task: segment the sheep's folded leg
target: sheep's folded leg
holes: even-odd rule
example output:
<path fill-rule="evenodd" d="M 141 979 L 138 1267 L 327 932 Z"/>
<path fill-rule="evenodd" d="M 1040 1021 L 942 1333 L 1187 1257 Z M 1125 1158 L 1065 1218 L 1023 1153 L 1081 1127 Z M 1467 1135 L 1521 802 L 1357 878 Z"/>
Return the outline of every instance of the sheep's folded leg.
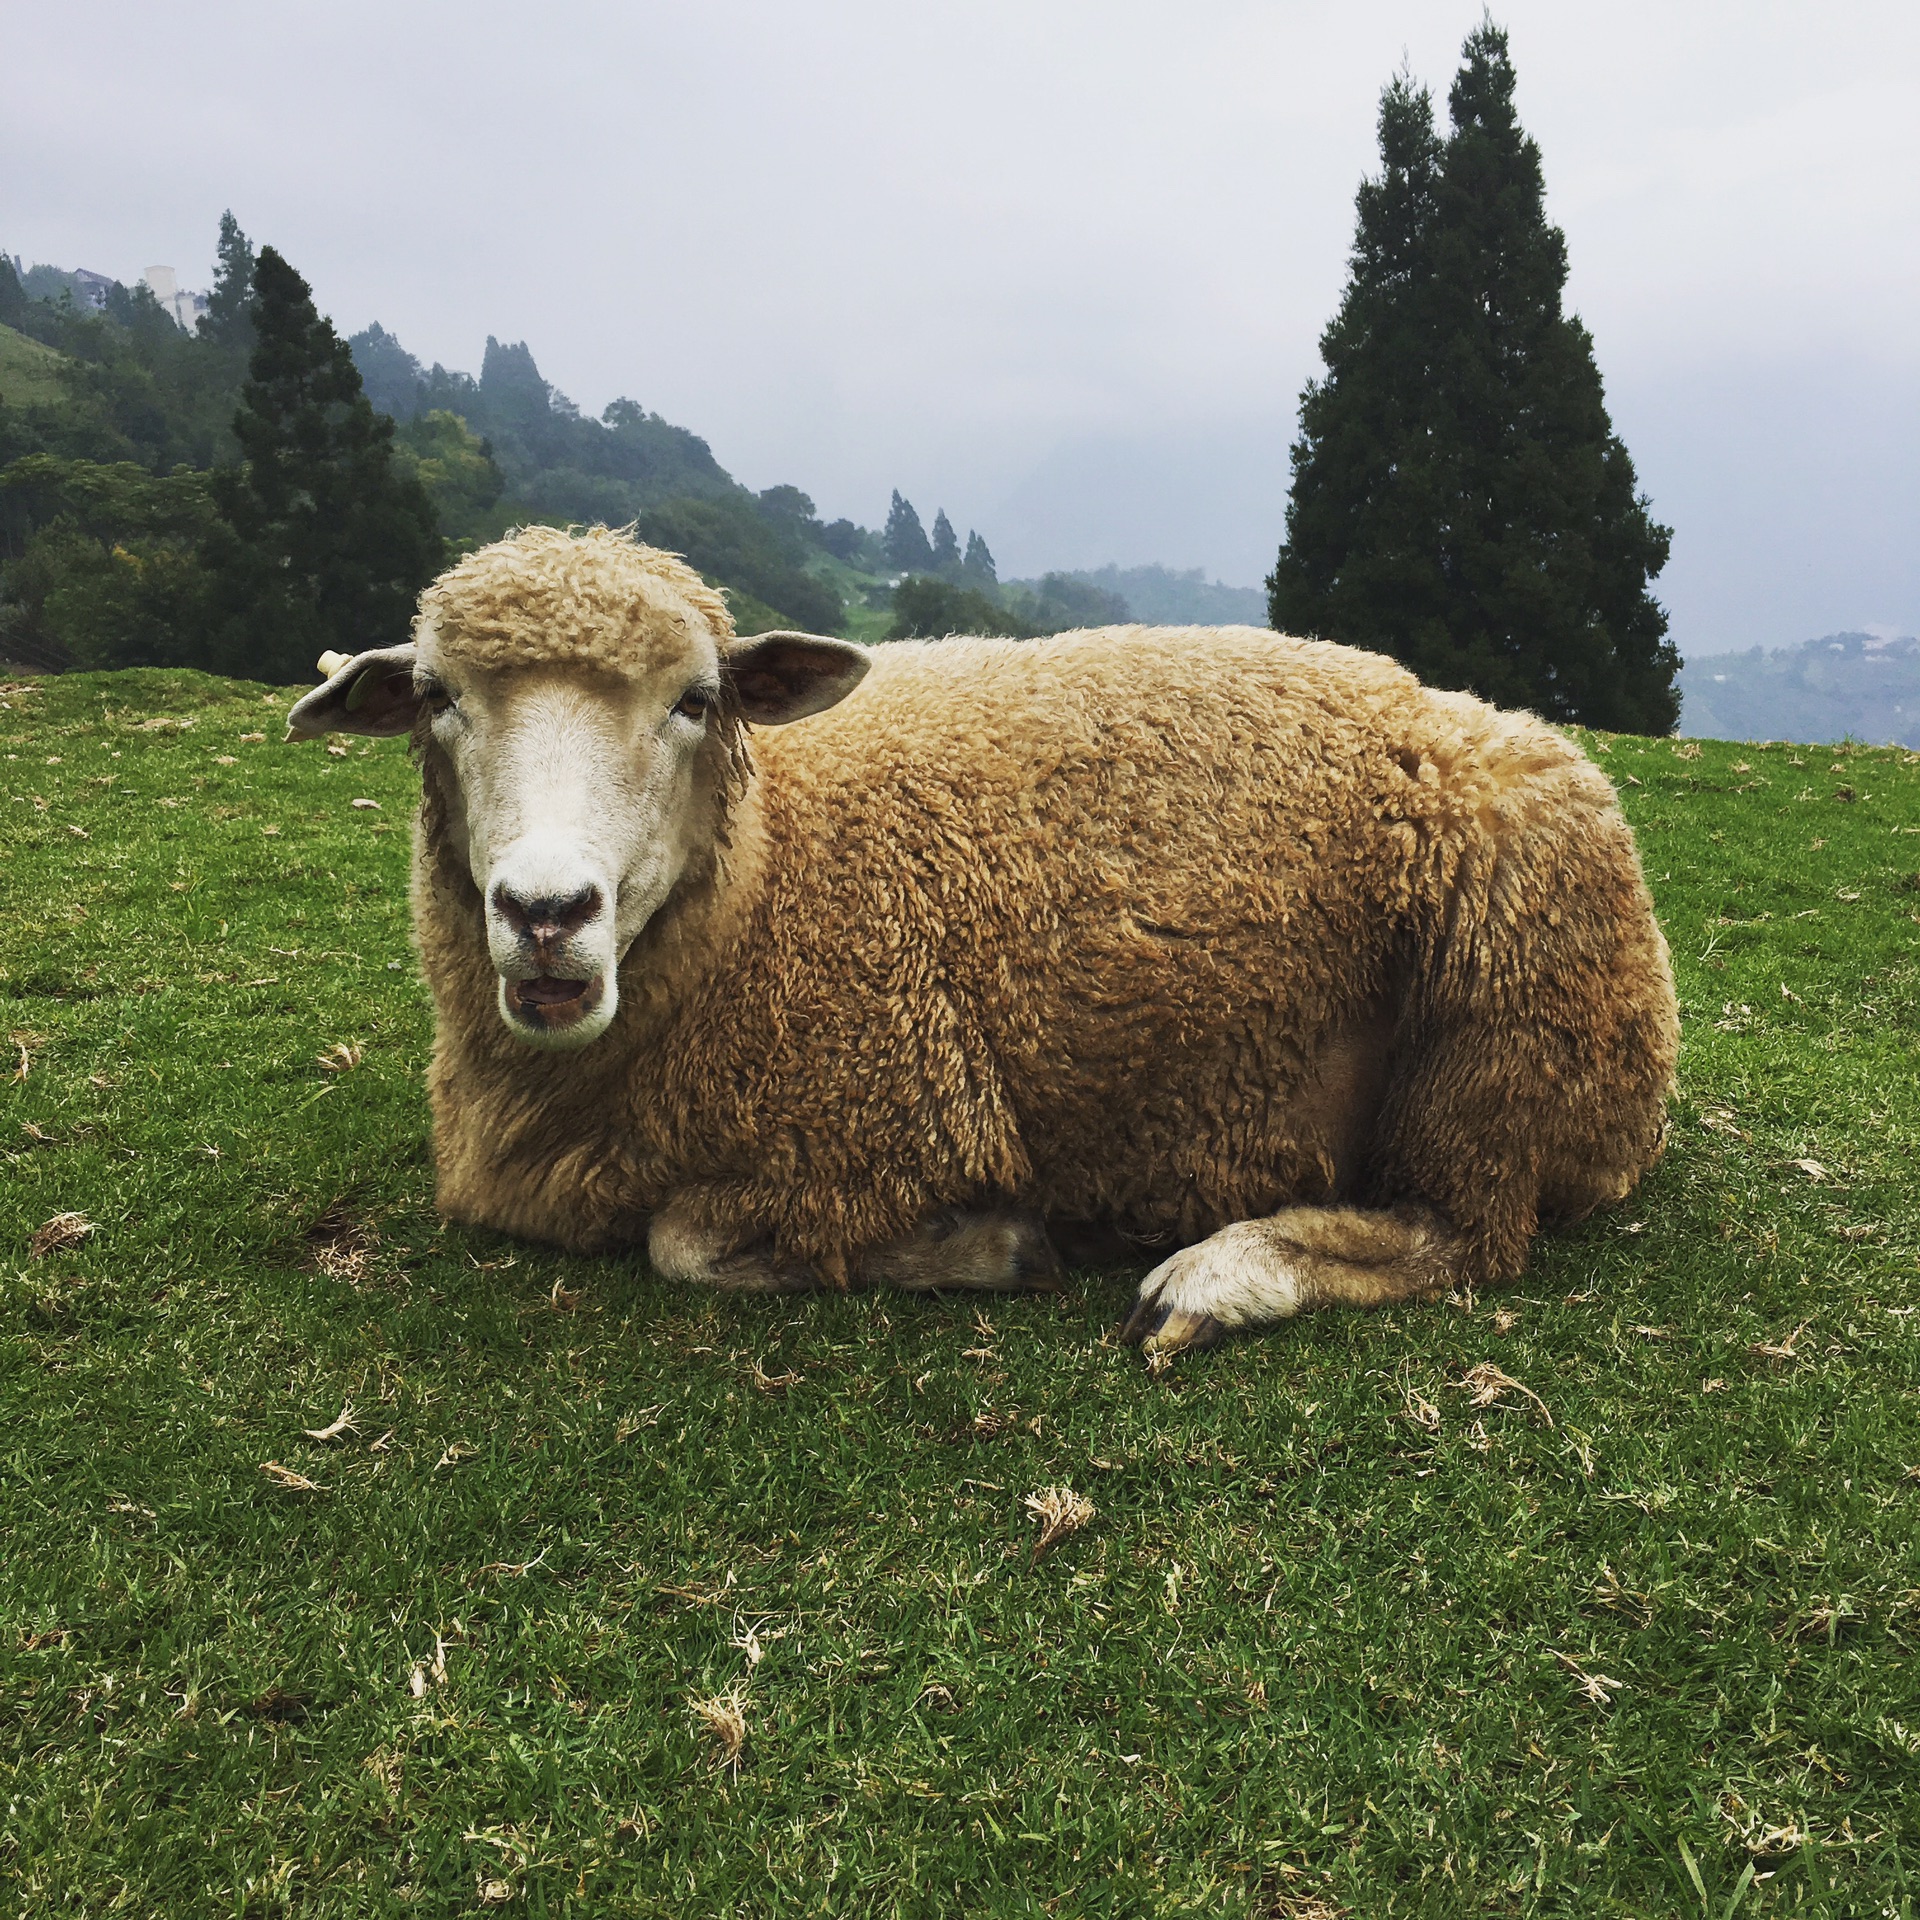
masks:
<path fill-rule="evenodd" d="M 647 1247 L 649 1262 L 663 1278 L 735 1292 L 782 1293 L 811 1290 L 822 1282 L 805 1263 L 775 1257 L 770 1238 L 716 1228 L 697 1218 L 693 1209 L 675 1201 L 655 1213 L 649 1225 Z"/>
<path fill-rule="evenodd" d="M 1268 1218 L 1234 1223 L 1167 1258 L 1145 1277 L 1122 1337 L 1140 1346 L 1156 1370 L 1181 1352 L 1211 1347 L 1233 1330 L 1257 1327 L 1326 1305 L 1369 1307 L 1446 1290 L 1458 1272 L 1463 1243 L 1437 1215 L 1425 1207 L 1405 1206 L 1388 1211 L 1305 1207 L 1288 1209 Z"/>
<path fill-rule="evenodd" d="M 909 1291 L 954 1289 L 994 1291 L 1056 1290 L 1064 1283 L 1063 1267 L 1040 1219 L 1014 1212 L 944 1209 L 925 1220 L 914 1234 L 864 1253 L 856 1268 L 863 1281 Z"/>
<path fill-rule="evenodd" d="M 853 1275 L 862 1283 L 911 1291 L 963 1290 L 1006 1291 L 1058 1289 L 1064 1277 L 1060 1261 L 1039 1219 L 1014 1212 L 944 1209 L 928 1217 L 912 1235 L 864 1251 L 853 1265 Z M 771 1240 L 756 1227 L 715 1228 L 689 1198 L 673 1201 L 653 1216 L 648 1233 L 648 1260 L 663 1277 L 732 1291 L 770 1293 L 801 1291 L 826 1284 L 845 1285 L 845 1275 L 825 1275 L 800 1261 L 776 1257 Z"/>

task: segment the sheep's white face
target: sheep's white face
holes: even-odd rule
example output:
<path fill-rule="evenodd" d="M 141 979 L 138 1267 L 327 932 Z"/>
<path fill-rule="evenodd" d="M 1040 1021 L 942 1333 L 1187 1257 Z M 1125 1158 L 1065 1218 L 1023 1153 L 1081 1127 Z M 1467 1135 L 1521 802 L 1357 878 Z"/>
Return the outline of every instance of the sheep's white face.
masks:
<path fill-rule="evenodd" d="M 387 735 L 409 731 L 422 710 L 448 777 L 449 834 L 483 901 L 488 955 L 498 983 L 498 1011 L 509 1030 L 530 1045 L 555 1051 L 583 1048 L 604 1033 L 618 1010 L 618 963 L 714 831 L 711 807 L 698 798 L 699 768 L 723 690 L 749 721 L 776 725 L 828 707 L 850 692 L 867 670 L 865 651 L 844 641 L 794 634 L 765 635 L 722 649 L 703 634 L 633 670 L 591 672 L 574 666 L 480 669 L 426 633 L 417 645 L 321 663 L 333 676 L 290 714 L 290 738 L 337 730 Z"/>
<path fill-rule="evenodd" d="M 483 900 L 488 951 L 498 982 L 498 1010 L 510 1030 L 531 1045 L 558 1050 L 584 1047 L 606 1030 L 618 1007 L 618 961 L 679 880 L 695 847 L 694 768 L 721 690 L 718 658 L 712 647 L 660 674 L 585 676 L 575 670 L 481 671 L 438 657 L 428 642 L 415 671 L 429 711 L 431 732 L 451 775 L 449 830 Z"/>

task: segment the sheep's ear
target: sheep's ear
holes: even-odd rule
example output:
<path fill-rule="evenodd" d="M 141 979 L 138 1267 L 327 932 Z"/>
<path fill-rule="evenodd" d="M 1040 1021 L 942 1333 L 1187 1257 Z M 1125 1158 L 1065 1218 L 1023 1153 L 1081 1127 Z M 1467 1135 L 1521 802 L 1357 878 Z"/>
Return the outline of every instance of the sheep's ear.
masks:
<path fill-rule="evenodd" d="M 843 639 L 779 630 L 745 638 L 725 649 L 721 663 L 745 719 L 760 725 L 786 724 L 830 708 L 851 693 L 867 672 L 872 660 L 868 649 Z"/>
<path fill-rule="evenodd" d="M 414 680 L 415 644 L 410 642 L 399 646 L 365 652 L 355 656 L 332 652 L 324 653 L 317 664 L 327 680 L 295 704 L 288 714 L 288 741 L 318 738 L 330 732 L 385 737 L 410 733 L 419 706 Z"/>

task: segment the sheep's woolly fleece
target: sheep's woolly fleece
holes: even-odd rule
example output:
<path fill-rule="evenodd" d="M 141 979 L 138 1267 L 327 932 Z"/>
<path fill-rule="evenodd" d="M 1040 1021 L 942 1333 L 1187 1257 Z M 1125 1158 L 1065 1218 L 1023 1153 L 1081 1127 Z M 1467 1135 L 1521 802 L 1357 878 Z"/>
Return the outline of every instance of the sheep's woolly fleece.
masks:
<path fill-rule="evenodd" d="M 463 559 L 434 583 L 421 598 L 420 624 L 444 653 L 486 670 L 531 664 L 572 665 L 616 671 L 646 658 L 665 627 L 682 637 L 705 627 L 722 646 L 733 636 L 732 624 L 723 599 L 680 559 L 603 527 L 574 532 L 532 526 Z"/>
<path fill-rule="evenodd" d="M 1016 642 L 975 639 L 884 646 L 861 688 L 828 713 L 756 737 L 756 773 L 727 809 L 734 854 L 698 866 L 628 951 L 614 1026 L 584 1053 L 532 1054 L 502 1028 L 477 892 L 447 843 L 448 774 L 429 745 L 415 894 L 419 944 L 440 1012 L 432 1087 L 441 1203 L 452 1216 L 584 1250 L 635 1243 L 664 1204 L 719 1230 L 749 1229 L 827 1272 L 950 1205 L 999 1204 L 1179 1242 L 1295 1204 L 1423 1202 L 1462 1235 L 1461 1278 L 1485 1282 L 1518 1274 L 1539 1218 L 1572 1217 L 1625 1194 L 1659 1150 L 1678 1040 L 1671 972 L 1629 830 L 1603 775 L 1547 725 L 1421 685 L 1386 659 L 1248 629 L 1126 629 Z M 616 580 L 638 578 L 713 623 L 658 556 L 632 560 L 599 541 L 526 536 L 458 568 L 429 604 L 444 645 L 466 648 L 475 606 L 496 656 L 610 658 L 635 624 L 625 604 L 598 615 Z"/>

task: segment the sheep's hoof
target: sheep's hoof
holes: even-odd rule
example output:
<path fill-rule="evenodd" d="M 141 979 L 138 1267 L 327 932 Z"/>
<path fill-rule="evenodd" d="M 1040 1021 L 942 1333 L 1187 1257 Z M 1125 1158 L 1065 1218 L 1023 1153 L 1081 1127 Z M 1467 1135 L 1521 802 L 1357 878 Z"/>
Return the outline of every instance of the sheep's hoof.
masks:
<path fill-rule="evenodd" d="M 1152 1373 L 1165 1372 L 1175 1357 L 1183 1353 L 1203 1351 L 1221 1343 L 1230 1329 L 1212 1314 L 1172 1307 L 1144 1295 L 1137 1300 L 1120 1333 L 1124 1343 L 1140 1347 Z"/>

